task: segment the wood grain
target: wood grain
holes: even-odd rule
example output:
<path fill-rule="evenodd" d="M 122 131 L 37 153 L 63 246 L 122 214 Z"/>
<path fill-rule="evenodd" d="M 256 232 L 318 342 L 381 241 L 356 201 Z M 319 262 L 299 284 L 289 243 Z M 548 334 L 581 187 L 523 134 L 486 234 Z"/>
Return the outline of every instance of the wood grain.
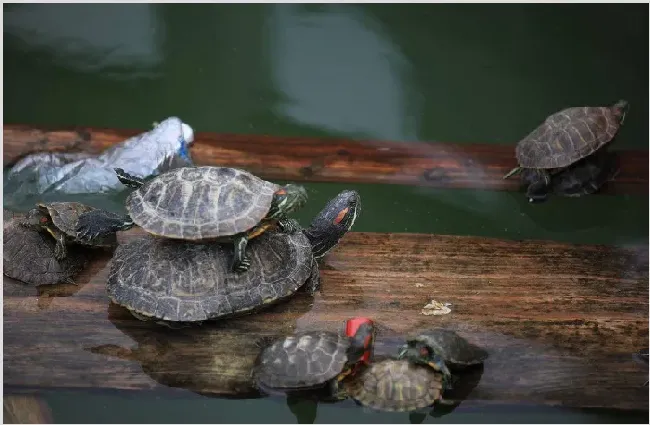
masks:
<path fill-rule="evenodd" d="M 383 141 L 361 141 L 291 137 L 278 137 L 262 135 L 222 134 L 197 132 L 191 150 L 192 155 L 198 165 L 217 165 L 244 168 L 266 179 L 296 181 L 381 183 L 428 186 L 432 187 L 501 190 L 519 190 L 518 179 L 503 180 L 502 176 L 515 166 L 514 147 L 515 141 L 510 145 L 431 143 L 424 142 L 410 143 Z M 4 126 L 4 166 L 10 165 L 29 153 L 47 151 L 96 153 L 146 130 L 123 130 L 96 128 L 51 129 L 9 124 Z M 648 151 L 620 151 L 621 171 L 615 181 L 607 183 L 599 193 L 648 195 Z"/>
<path fill-rule="evenodd" d="M 647 367 L 634 361 L 633 353 L 648 345 L 648 246 L 613 247 L 534 241 L 509 241 L 472 237 L 412 234 L 352 233 L 326 258 L 322 267 L 322 292 L 313 298 L 301 291 L 293 299 L 259 314 L 175 331 L 135 320 L 124 308 L 108 303 L 104 286 L 110 254 L 101 254 L 77 280 L 79 287 L 68 285 L 29 287 L 4 278 L 4 392 L 35 391 L 42 389 L 79 389 L 156 390 L 162 386 L 177 387 L 208 395 L 228 397 L 259 397 L 249 378 L 260 338 L 307 329 L 341 329 L 344 319 L 358 315 L 370 316 L 380 324 L 376 355 L 391 354 L 407 333 L 435 326 L 446 326 L 487 349 L 490 355 L 482 370 L 474 373 L 465 392 L 455 397 L 483 402 L 519 402 L 584 407 L 648 409 Z M 442 316 L 423 316 L 420 309 L 432 299 L 452 303 L 452 313 Z M 119 236 L 122 242 L 141 234 L 136 228 Z"/>

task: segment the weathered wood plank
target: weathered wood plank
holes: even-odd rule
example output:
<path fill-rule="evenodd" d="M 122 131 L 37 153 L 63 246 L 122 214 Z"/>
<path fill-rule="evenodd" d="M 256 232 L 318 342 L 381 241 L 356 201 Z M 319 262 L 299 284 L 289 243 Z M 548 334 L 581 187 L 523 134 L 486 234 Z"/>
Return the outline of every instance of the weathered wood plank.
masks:
<path fill-rule="evenodd" d="M 191 150 L 197 164 L 230 166 L 246 169 L 264 178 L 271 179 L 301 181 L 379 183 L 418 185 L 446 188 L 465 188 L 499 190 L 518 190 L 518 179 L 503 180 L 502 176 L 516 165 L 513 145 L 430 143 L 407 143 L 383 141 L 361 141 L 256 135 L 221 134 L 198 132 Z M 143 131 L 93 128 L 63 129 L 49 129 L 10 124 L 4 126 L 4 166 L 8 165 L 27 154 L 38 151 L 78 151 L 96 153 Z M 620 151 L 621 171 L 616 180 L 605 185 L 600 193 L 648 195 L 648 151 Z"/>
<path fill-rule="evenodd" d="M 50 388 L 156 390 L 161 384 L 211 395 L 234 397 L 257 397 L 248 376 L 258 349 L 255 344 L 259 337 L 307 329 L 339 329 L 347 317 L 366 314 L 393 331 L 381 330 L 376 353 L 382 356 L 394 350 L 401 334 L 438 325 L 450 327 L 489 350 L 490 357 L 467 391 L 468 400 L 551 404 L 585 407 L 648 409 L 647 368 L 635 362 L 632 353 L 648 345 L 648 246 L 613 247 L 534 241 L 520 242 L 471 237 L 411 234 L 350 233 L 325 261 L 321 293 L 314 299 L 301 292 L 289 301 L 260 314 L 176 331 L 134 320 L 123 308 L 109 304 L 104 288 L 109 256 L 104 254 L 71 286 L 30 288 L 4 278 L 4 391 Z M 431 299 L 452 303 L 452 313 L 442 316 L 423 316 L 420 309 Z M 124 240 L 137 236 L 140 232 L 134 229 L 120 236 Z"/>

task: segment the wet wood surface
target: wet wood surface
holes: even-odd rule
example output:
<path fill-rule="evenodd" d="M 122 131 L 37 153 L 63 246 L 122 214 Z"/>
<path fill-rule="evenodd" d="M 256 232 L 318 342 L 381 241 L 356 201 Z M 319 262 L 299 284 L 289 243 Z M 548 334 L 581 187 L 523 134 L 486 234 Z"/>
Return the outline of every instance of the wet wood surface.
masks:
<path fill-rule="evenodd" d="M 175 331 L 134 319 L 125 309 L 109 303 L 104 288 L 110 254 L 100 254 L 76 280 L 79 286 L 66 285 L 32 287 L 4 278 L 4 393 L 21 393 L 49 389 L 162 391 L 171 386 L 211 396 L 248 398 L 260 396 L 251 385 L 250 376 L 260 337 L 274 336 L 308 329 L 340 330 L 346 317 L 361 315 L 372 317 L 379 325 L 377 356 L 392 354 L 405 334 L 436 326 L 448 327 L 487 349 L 490 356 L 483 368 L 462 378 L 452 397 L 480 402 L 515 402 L 582 407 L 648 409 L 647 365 L 636 363 L 633 353 L 648 346 L 648 246 L 617 247 L 563 244 L 543 241 L 510 241 L 473 237 L 412 234 L 350 233 L 322 264 L 322 291 L 313 298 L 301 291 L 288 301 L 258 314 Z M 421 308 L 432 299 L 451 304 L 451 313 L 440 316 L 422 315 Z M 139 235 L 141 231 L 134 229 L 119 236 L 123 242 Z"/>
<path fill-rule="evenodd" d="M 223 134 L 198 132 L 190 149 L 195 162 L 200 165 L 217 165 L 244 168 L 266 179 L 281 180 L 331 182 L 386 183 L 437 187 L 500 190 L 519 190 L 518 178 L 503 180 L 502 176 L 515 166 L 514 147 L 517 141 L 507 144 L 454 144 L 450 143 L 371 141 L 267 136 L 263 135 Z M 8 166 L 29 153 L 48 151 L 97 153 L 146 130 L 121 130 L 96 128 L 52 129 L 4 124 L 4 165 Z M 619 152 L 621 171 L 614 181 L 607 183 L 599 193 L 648 195 L 649 158 L 647 150 Z M 615 140 L 611 149 L 616 150 Z"/>

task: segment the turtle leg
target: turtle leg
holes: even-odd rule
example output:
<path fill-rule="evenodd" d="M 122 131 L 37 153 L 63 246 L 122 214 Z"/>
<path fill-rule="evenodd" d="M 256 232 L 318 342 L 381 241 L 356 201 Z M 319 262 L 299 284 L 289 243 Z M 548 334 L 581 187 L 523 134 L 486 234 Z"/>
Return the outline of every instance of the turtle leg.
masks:
<path fill-rule="evenodd" d="M 250 266 L 250 260 L 246 254 L 246 249 L 248 241 L 248 238 L 246 234 L 241 234 L 236 236 L 234 240 L 234 252 L 233 271 L 240 273 L 244 272 L 248 270 Z"/>
<path fill-rule="evenodd" d="M 537 170 L 537 177 L 533 181 L 527 188 L 526 195 L 530 202 L 542 202 L 546 200 L 548 196 L 548 191 L 550 190 L 551 178 L 550 174 L 545 170 Z"/>
<path fill-rule="evenodd" d="M 344 400 L 348 398 L 348 394 L 339 383 L 344 379 L 350 374 L 351 370 L 347 370 L 338 375 L 336 378 L 331 380 L 329 384 L 330 393 L 332 397 L 336 400 L 340 401 Z"/>
<path fill-rule="evenodd" d="M 54 257 L 60 261 L 66 258 L 67 256 L 66 238 L 65 234 L 57 229 L 48 229 L 48 230 L 56 240 L 56 243 L 54 251 Z"/>
<path fill-rule="evenodd" d="M 82 214 L 79 216 L 75 230 L 78 239 L 83 240 L 92 240 L 109 235 L 118 231 L 124 231 L 132 228 L 135 224 L 128 215 L 122 216 L 103 210 L 94 210 Z"/>
<path fill-rule="evenodd" d="M 279 220 L 278 221 L 278 226 L 282 232 L 292 234 L 302 230 L 302 227 L 296 219 L 290 218 L 284 218 Z"/>
<path fill-rule="evenodd" d="M 318 263 L 314 258 L 312 261 L 312 271 L 306 283 L 306 288 L 312 296 L 320 290 L 320 275 Z"/>

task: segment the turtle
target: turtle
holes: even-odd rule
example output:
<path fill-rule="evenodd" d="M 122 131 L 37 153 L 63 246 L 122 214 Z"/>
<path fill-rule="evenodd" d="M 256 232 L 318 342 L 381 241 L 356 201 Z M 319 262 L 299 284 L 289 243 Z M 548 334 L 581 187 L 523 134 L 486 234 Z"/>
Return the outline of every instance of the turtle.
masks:
<path fill-rule="evenodd" d="M 263 347 L 256 361 L 252 374 L 254 384 L 264 393 L 302 391 L 323 387 L 327 388 L 332 396 L 339 397 L 341 392 L 339 384 L 346 377 L 357 372 L 365 364 L 364 357 L 372 348 L 374 337 L 374 323 L 369 320 L 365 320 L 357 326 L 354 336 L 350 337 L 343 332 L 317 331 L 304 331 L 276 339 Z"/>
<path fill-rule="evenodd" d="M 38 203 L 35 208 L 29 210 L 24 221 L 20 222 L 23 226 L 36 230 L 44 230 L 52 236 L 56 242 L 54 256 L 57 260 L 61 260 L 65 258 L 67 254 L 67 244 L 74 243 L 96 247 L 105 247 L 112 248 L 117 245 L 116 233 L 108 233 L 85 239 L 81 239 L 77 237 L 76 229 L 77 221 L 82 214 L 96 211 L 107 216 L 120 217 L 107 211 L 102 210 L 77 202 L 51 202 L 49 203 Z"/>
<path fill-rule="evenodd" d="M 405 358 L 417 363 L 428 362 L 433 361 L 432 367 L 439 366 L 438 357 L 444 362 L 443 372 L 446 377 L 450 378 L 451 374 L 450 370 L 461 370 L 470 366 L 481 364 L 487 359 L 488 355 L 487 351 L 471 343 L 452 330 L 440 328 L 433 328 L 415 335 L 408 337 L 406 343 L 399 349 L 398 358 L 403 359 Z"/>
<path fill-rule="evenodd" d="M 126 200 L 127 216 L 117 218 L 97 212 L 82 216 L 76 229 L 80 238 L 129 229 L 136 224 L 152 235 L 190 241 L 207 241 L 230 242 L 234 243 L 233 271 L 244 272 L 250 267 L 251 261 L 246 252 L 248 241 L 277 225 L 289 231 L 296 231 L 287 215 L 303 206 L 307 200 L 307 193 L 303 186 L 292 184 L 281 186 L 264 180 L 244 170 L 226 167 L 201 166 L 176 168 L 147 181 L 131 175 L 119 168 L 115 170 L 120 181 L 135 190 L 129 194 Z"/>
<path fill-rule="evenodd" d="M 452 402 L 443 399 L 442 395 L 446 388 L 445 378 L 443 374 L 424 364 L 429 362 L 428 360 L 418 363 L 403 359 L 386 359 L 374 362 L 360 372 L 343 381 L 341 391 L 363 406 L 378 410 L 397 412 L 414 411 L 431 406 L 436 403 L 448 404 Z"/>
<path fill-rule="evenodd" d="M 648 365 L 649 361 L 649 349 L 647 348 L 643 348 L 641 349 L 635 353 L 635 359 L 647 365 Z M 650 381 L 646 379 L 646 382 L 642 385 L 647 387 Z"/>
<path fill-rule="evenodd" d="M 117 247 L 111 262 L 107 283 L 107 294 L 114 303 L 127 308 L 137 319 L 154 321 L 167 326 L 184 326 L 190 323 L 224 318 L 253 312 L 290 297 L 305 284 L 312 294 L 319 289 L 319 270 L 314 251 L 315 246 L 319 252 L 330 250 L 353 225 L 360 200 L 358 192 L 346 190 L 339 193 L 313 220 L 309 228 L 289 233 L 279 228 L 265 232 L 251 242 L 249 246 L 252 267 L 244 274 L 232 270 L 229 265 L 233 256 L 232 251 L 220 243 L 182 241 L 157 237 L 147 234 Z M 296 228 L 301 226 L 296 222 L 290 225 Z"/>
<path fill-rule="evenodd" d="M 527 196 L 530 198 L 551 183 L 551 175 L 592 154 L 604 146 L 612 140 L 623 123 L 629 107 L 628 101 L 620 100 L 613 105 L 608 107 L 572 107 L 564 109 L 547 117 L 545 121 L 518 143 L 515 150 L 518 166 L 514 168 L 503 177 L 505 179 L 525 169 L 532 169 L 540 176 L 527 188 Z"/>
<path fill-rule="evenodd" d="M 521 180 L 525 186 L 539 188 L 534 192 L 528 192 L 530 202 L 541 202 L 546 200 L 549 193 L 567 197 L 578 197 L 595 193 L 608 181 L 615 179 L 620 170 L 616 154 L 603 149 L 575 163 L 551 176 L 551 181 L 548 186 L 535 184 L 540 178 L 538 173 L 532 169 L 524 169 L 521 173 Z"/>
<path fill-rule="evenodd" d="M 70 247 L 68 254 L 64 259 L 57 259 L 54 254 L 56 245 L 54 239 L 44 232 L 25 227 L 22 223 L 23 217 L 17 217 L 3 222 L 3 274 L 9 277 L 30 285 L 52 285 L 62 283 L 76 284 L 72 278 L 85 267 L 88 259 L 88 252 L 79 245 Z"/>

